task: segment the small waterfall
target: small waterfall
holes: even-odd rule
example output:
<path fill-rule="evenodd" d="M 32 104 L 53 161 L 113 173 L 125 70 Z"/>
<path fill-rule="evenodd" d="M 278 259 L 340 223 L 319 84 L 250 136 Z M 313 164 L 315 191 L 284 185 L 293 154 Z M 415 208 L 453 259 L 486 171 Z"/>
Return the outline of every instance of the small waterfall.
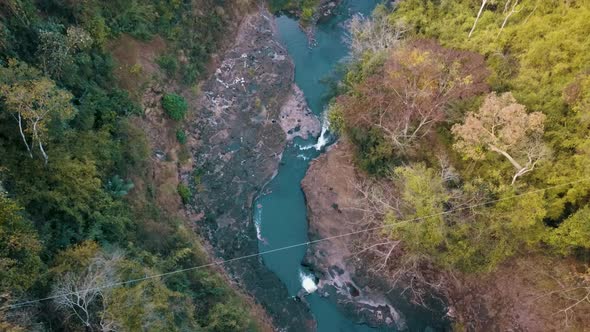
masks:
<path fill-rule="evenodd" d="M 313 148 L 319 151 L 326 146 L 326 145 L 330 143 L 330 139 L 329 130 L 330 123 L 328 119 L 328 115 L 327 111 L 324 111 L 322 117 L 322 125 L 321 132 L 316 143 L 314 144 L 303 146 L 299 146 L 300 151 L 301 150 L 308 150 Z"/>
<path fill-rule="evenodd" d="M 322 118 L 322 126 L 321 133 L 316 144 L 314 146 L 315 149 L 319 151 L 329 143 L 330 138 L 328 133 L 329 129 L 330 123 L 328 119 L 328 115 L 327 111 L 324 111 Z"/>

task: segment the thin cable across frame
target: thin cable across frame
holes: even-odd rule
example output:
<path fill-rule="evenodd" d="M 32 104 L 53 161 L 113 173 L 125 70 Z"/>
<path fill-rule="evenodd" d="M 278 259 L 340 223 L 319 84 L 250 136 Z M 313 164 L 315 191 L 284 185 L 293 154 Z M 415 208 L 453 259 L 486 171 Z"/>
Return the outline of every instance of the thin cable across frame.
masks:
<path fill-rule="evenodd" d="M 393 227 L 405 223 L 414 222 L 438 216 L 442 216 L 456 212 L 475 208 L 499 202 L 518 198 L 556 188 L 570 185 L 590 180 L 590 177 L 569 182 L 534 190 L 524 193 L 467 206 L 438 213 L 410 219 L 403 220 L 394 224 L 390 224 L 373 227 L 351 232 L 304 242 L 251 254 L 201 265 L 138 278 L 107 284 L 97 287 L 84 289 L 77 291 L 50 296 L 43 298 L 19 302 L 1 307 L 0 310 L 9 310 L 36 303 L 85 292 L 105 289 L 168 276 L 209 267 L 221 265 L 237 261 L 291 249 L 316 243 L 341 238 L 372 231 Z"/>

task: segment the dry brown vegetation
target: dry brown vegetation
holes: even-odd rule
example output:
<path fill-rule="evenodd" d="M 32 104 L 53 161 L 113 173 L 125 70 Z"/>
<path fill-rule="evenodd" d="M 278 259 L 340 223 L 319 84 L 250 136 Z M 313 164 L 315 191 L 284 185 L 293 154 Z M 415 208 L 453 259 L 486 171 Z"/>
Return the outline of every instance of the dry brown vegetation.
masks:
<path fill-rule="evenodd" d="M 354 93 L 339 97 L 337 103 L 342 111 L 348 128 L 376 128 L 382 131 L 387 140 L 395 147 L 403 151 L 430 133 L 431 128 L 446 118 L 445 108 L 452 100 L 469 98 L 488 90 L 485 82 L 488 72 L 485 68 L 483 57 L 475 53 L 444 48 L 433 40 L 415 40 L 407 43 L 391 52 L 381 71 L 357 84 L 354 88 Z"/>

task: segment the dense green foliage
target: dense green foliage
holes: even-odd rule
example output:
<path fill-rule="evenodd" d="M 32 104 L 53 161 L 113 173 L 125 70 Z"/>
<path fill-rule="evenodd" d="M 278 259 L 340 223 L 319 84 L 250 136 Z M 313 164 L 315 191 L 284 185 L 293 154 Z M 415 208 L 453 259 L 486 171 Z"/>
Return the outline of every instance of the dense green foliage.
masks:
<path fill-rule="evenodd" d="M 271 11 L 275 12 L 288 11 L 296 11 L 300 17 L 303 23 L 309 23 L 313 18 L 318 6 L 320 2 L 319 0 L 269 0 L 269 4 Z"/>
<path fill-rule="evenodd" d="M 182 129 L 178 129 L 176 132 L 176 137 L 179 143 L 182 144 L 186 144 L 186 140 L 187 140 L 186 134 Z"/>
<path fill-rule="evenodd" d="M 0 330 L 121 330 L 172 331 L 219 330 L 231 325 L 243 330 L 255 328 L 242 300 L 216 272 L 203 269 L 160 279 L 156 278 L 86 293 L 83 299 L 62 296 L 22 308 L 6 309 L 4 305 L 29 299 L 34 299 L 204 264 L 207 258 L 197 236 L 181 220 L 162 209 L 153 188 L 149 159 L 152 153 L 145 134 L 133 117 L 141 116 L 141 109 L 117 83 L 113 71 L 117 65 L 108 50 L 114 39 L 123 34 L 146 40 L 158 35 L 166 40 L 168 54 L 183 54 L 185 61 L 161 57 L 159 63 L 173 79 L 181 71 L 183 83 L 192 83 L 204 72 L 205 66 L 237 7 L 248 5 L 248 1 L 233 3 L 221 0 L 172 1 L 164 0 L 136 1 L 61 1 L 7 0 L 0 4 Z M 187 109 L 186 100 L 170 94 L 163 102 L 173 119 L 181 120 Z M 189 200 L 190 192 L 179 186 L 178 190 L 184 201 Z M 179 131 L 178 141 L 186 140 L 185 132 Z"/>
<path fill-rule="evenodd" d="M 41 244 L 38 239 L 37 235 L 30 221 L 24 219 L 17 204 L 8 198 L 2 193 L 0 194 L 0 284 L 1 289 L 10 289 L 17 294 L 21 293 L 31 286 L 39 274 L 41 267 L 41 261 L 39 255 L 41 248 Z"/>
<path fill-rule="evenodd" d="M 174 120 L 179 121 L 183 119 L 186 113 L 188 106 L 184 98 L 176 94 L 166 94 L 162 99 L 162 106 L 168 115 Z"/>
<path fill-rule="evenodd" d="M 189 187 L 182 183 L 180 183 L 177 188 L 178 193 L 183 203 L 186 204 L 190 201 L 191 193 Z"/>
<path fill-rule="evenodd" d="M 399 194 L 398 208 L 384 211 L 387 235 L 403 242 L 406 251 L 443 267 L 471 271 L 491 270 L 499 263 L 518 253 L 527 252 L 572 256 L 584 261 L 588 259 L 590 239 L 588 209 L 590 202 L 590 139 L 590 101 L 588 92 L 590 63 L 590 8 L 586 1 L 488 1 L 476 23 L 476 18 L 482 2 L 468 0 L 452 1 L 403 0 L 390 13 L 381 6 L 375 15 L 386 15 L 389 23 L 404 33 L 395 50 L 366 50 L 353 61 L 330 115 L 336 130 L 346 136 L 355 146 L 357 164 L 384 185 L 393 186 Z M 424 66 L 431 58 L 443 55 L 453 49 L 455 60 L 464 52 L 481 54 L 485 62 L 470 68 L 462 83 L 453 81 Z M 412 50 L 412 45 L 434 40 L 443 47 L 421 55 Z M 458 89 L 450 99 L 436 100 L 431 88 L 442 86 Z M 468 85 L 483 74 L 488 89 L 469 90 Z M 409 65 L 390 65 L 398 52 L 406 52 L 405 60 Z M 485 201 L 497 202 L 469 210 L 460 208 Z M 419 137 L 405 135 L 408 130 L 421 129 Z M 452 65 L 451 73 L 461 71 L 459 65 Z M 401 75 L 415 78 L 399 82 Z M 417 218 L 416 223 L 403 221 Z M 401 122 L 402 128 L 394 127 Z"/>

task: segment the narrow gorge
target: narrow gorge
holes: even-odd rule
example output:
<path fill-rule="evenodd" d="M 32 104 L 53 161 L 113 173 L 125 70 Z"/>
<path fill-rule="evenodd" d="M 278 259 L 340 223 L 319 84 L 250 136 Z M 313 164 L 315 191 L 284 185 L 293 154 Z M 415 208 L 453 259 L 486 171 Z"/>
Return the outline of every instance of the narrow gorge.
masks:
<path fill-rule="evenodd" d="M 368 15 L 379 1 L 343 1 L 329 18 L 323 18 L 314 29 L 314 43 L 310 45 L 309 32 L 301 28 L 297 20 L 284 16 L 275 17 L 262 8 L 245 18 L 240 26 L 233 46 L 222 55 L 214 75 L 202 85 L 202 96 L 196 104 L 204 106 L 198 111 L 199 119 L 189 130 L 195 158 L 193 174 L 188 173 L 183 176 L 190 184 L 198 171 L 194 209 L 190 214 L 197 225 L 204 225 L 205 233 L 218 257 L 228 259 L 279 249 L 280 251 L 225 264 L 226 271 L 267 309 L 279 329 L 330 331 L 337 327 L 349 331 L 368 331 L 372 329 L 362 323 L 384 328 L 405 329 L 423 325 L 408 321 L 405 313 L 399 313 L 390 300 L 377 293 L 361 296 L 356 302 L 344 291 L 352 282 L 329 288 L 330 278 L 320 273 L 320 269 L 310 270 L 301 265 L 311 262 L 304 257 L 307 250 L 320 252 L 320 248 L 300 246 L 284 250 L 280 248 L 308 242 L 306 204 L 300 185 L 310 161 L 319 156 L 333 139 L 327 130 L 326 109 L 328 86 L 322 81 L 335 73 L 338 65 L 345 61 L 348 53 L 347 27 L 353 15 Z M 325 234 L 314 233 L 312 227 L 311 239 Z M 348 266 L 332 265 L 330 271 Z M 315 200 L 313 194 L 307 193 L 308 199 Z M 350 301 L 349 305 L 338 305 L 343 301 Z M 414 310 L 408 305 L 405 310 Z"/>
<path fill-rule="evenodd" d="M 330 18 L 323 18 L 313 30 L 314 42 L 310 45 L 309 32 L 301 28 L 299 22 L 286 16 L 274 17 L 263 9 L 248 16 L 241 25 L 233 47 L 223 55 L 213 77 L 203 84 L 199 122 L 190 130 L 197 147 L 195 151 L 195 168 L 199 173 L 196 206 L 206 208 L 192 212 L 197 224 L 203 224 L 217 255 L 226 259 L 279 249 L 280 251 L 225 264 L 226 270 L 269 311 L 279 329 L 331 331 L 336 328 L 351 331 L 373 330 L 365 324 L 389 329 L 426 328 L 428 323 L 418 323 L 422 318 L 411 313 L 413 306 L 406 306 L 407 313 L 399 313 L 391 300 L 377 293 L 362 296 L 356 301 L 345 293 L 349 283 L 335 287 L 326 276 L 318 273 L 319 284 L 313 272 L 302 265 L 306 250 L 320 252 L 319 248 L 299 245 L 308 241 L 306 205 L 300 185 L 310 161 L 319 156 L 333 139 L 327 130 L 328 123 L 325 116 L 328 88 L 323 80 L 332 75 L 348 55 L 347 26 L 353 15 L 368 15 L 379 1 L 343 1 Z M 335 265 L 329 269 L 348 268 Z M 310 233 L 312 238 L 321 235 Z M 341 306 L 342 301 L 351 303 Z M 285 250 L 281 248 L 295 246 Z"/>
<path fill-rule="evenodd" d="M 452 0 L 0 0 L 0 331 L 147 331 L 261 332 L 496 331 L 586 331 L 590 325 L 590 135 L 590 7 L 587 0 Z"/>

